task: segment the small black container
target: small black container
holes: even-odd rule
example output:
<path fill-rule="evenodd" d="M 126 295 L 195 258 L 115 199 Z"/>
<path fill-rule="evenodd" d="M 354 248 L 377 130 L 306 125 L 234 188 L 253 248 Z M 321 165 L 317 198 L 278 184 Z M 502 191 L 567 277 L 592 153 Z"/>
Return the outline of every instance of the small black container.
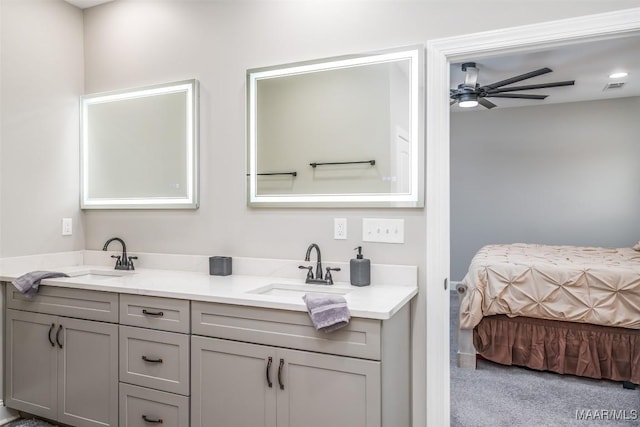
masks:
<path fill-rule="evenodd" d="M 214 256 L 209 258 L 210 275 L 225 276 L 232 274 L 232 258 L 224 256 Z"/>

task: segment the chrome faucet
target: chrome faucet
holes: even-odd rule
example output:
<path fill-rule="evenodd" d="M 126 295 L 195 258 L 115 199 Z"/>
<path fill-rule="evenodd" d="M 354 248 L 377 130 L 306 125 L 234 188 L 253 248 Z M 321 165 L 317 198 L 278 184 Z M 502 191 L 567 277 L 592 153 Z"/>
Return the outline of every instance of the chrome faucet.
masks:
<path fill-rule="evenodd" d="M 115 237 L 107 240 L 103 247 L 102 251 L 107 251 L 108 246 L 113 240 L 117 241 L 121 243 L 123 252 L 121 256 L 117 255 L 111 255 L 111 258 L 116 258 L 115 270 L 135 270 L 133 260 L 139 258 L 136 256 L 127 256 L 126 245 L 124 241 L 121 238 Z"/>
<path fill-rule="evenodd" d="M 305 283 L 332 285 L 334 284 L 332 276 L 330 271 L 340 271 L 340 268 L 336 268 L 326 267 L 326 274 L 323 280 L 321 257 L 321 252 L 319 246 L 315 243 L 313 243 L 308 247 L 305 258 L 305 261 L 310 261 L 311 252 L 315 247 L 317 254 L 316 269 L 316 273 L 314 277 L 313 270 L 313 266 L 306 266 L 300 265 L 299 268 L 308 270 L 306 278 Z"/>

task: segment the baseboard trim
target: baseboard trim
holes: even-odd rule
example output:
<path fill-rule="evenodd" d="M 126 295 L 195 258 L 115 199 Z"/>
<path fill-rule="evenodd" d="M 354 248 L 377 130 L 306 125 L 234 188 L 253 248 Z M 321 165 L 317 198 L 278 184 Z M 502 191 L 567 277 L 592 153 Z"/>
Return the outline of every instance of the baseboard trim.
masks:
<path fill-rule="evenodd" d="M 0 425 L 3 425 L 10 422 L 20 418 L 19 413 L 5 406 L 3 401 L 0 401 Z"/>

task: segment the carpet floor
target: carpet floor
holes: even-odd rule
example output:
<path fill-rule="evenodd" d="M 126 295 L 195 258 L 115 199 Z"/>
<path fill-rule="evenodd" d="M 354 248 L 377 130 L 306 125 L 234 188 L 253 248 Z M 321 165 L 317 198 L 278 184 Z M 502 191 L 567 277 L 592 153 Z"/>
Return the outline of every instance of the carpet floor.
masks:
<path fill-rule="evenodd" d="M 451 294 L 451 350 L 450 354 L 451 378 L 451 425 L 455 427 L 503 427 L 625 426 L 640 425 L 640 387 L 635 390 L 622 389 L 622 383 L 603 380 L 596 380 L 497 364 L 479 359 L 476 370 L 457 369 L 456 362 L 457 343 L 454 336 L 457 326 L 458 302 L 457 295 Z"/>

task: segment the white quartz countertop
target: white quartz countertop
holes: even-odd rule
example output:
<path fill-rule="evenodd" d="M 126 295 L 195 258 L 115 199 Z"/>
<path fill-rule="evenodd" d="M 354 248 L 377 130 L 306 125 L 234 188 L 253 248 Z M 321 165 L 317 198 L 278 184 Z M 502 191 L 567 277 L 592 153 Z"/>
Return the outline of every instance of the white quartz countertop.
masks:
<path fill-rule="evenodd" d="M 244 275 L 214 276 L 200 272 L 147 269 L 140 268 L 134 271 L 117 271 L 101 265 L 81 265 L 52 269 L 68 274 L 73 277 L 42 280 L 41 285 L 183 299 L 287 310 L 307 311 L 302 296 L 307 292 L 319 292 L 343 295 L 347 302 L 351 316 L 384 320 L 390 318 L 415 296 L 418 291 L 417 286 L 399 286 L 392 284 L 374 284 L 364 287 L 356 287 L 344 282 L 336 282 L 333 286 L 311 284 L 306 286 L 303 280 L 273 277 Z M 24 273 L 5 273 L 0 276 L 0 280 L 9 282 Z M 107 274 L 123 274 L 120 276 L 111 276 Z M 263 295 L 264 290 L 273 291 Z"/>

